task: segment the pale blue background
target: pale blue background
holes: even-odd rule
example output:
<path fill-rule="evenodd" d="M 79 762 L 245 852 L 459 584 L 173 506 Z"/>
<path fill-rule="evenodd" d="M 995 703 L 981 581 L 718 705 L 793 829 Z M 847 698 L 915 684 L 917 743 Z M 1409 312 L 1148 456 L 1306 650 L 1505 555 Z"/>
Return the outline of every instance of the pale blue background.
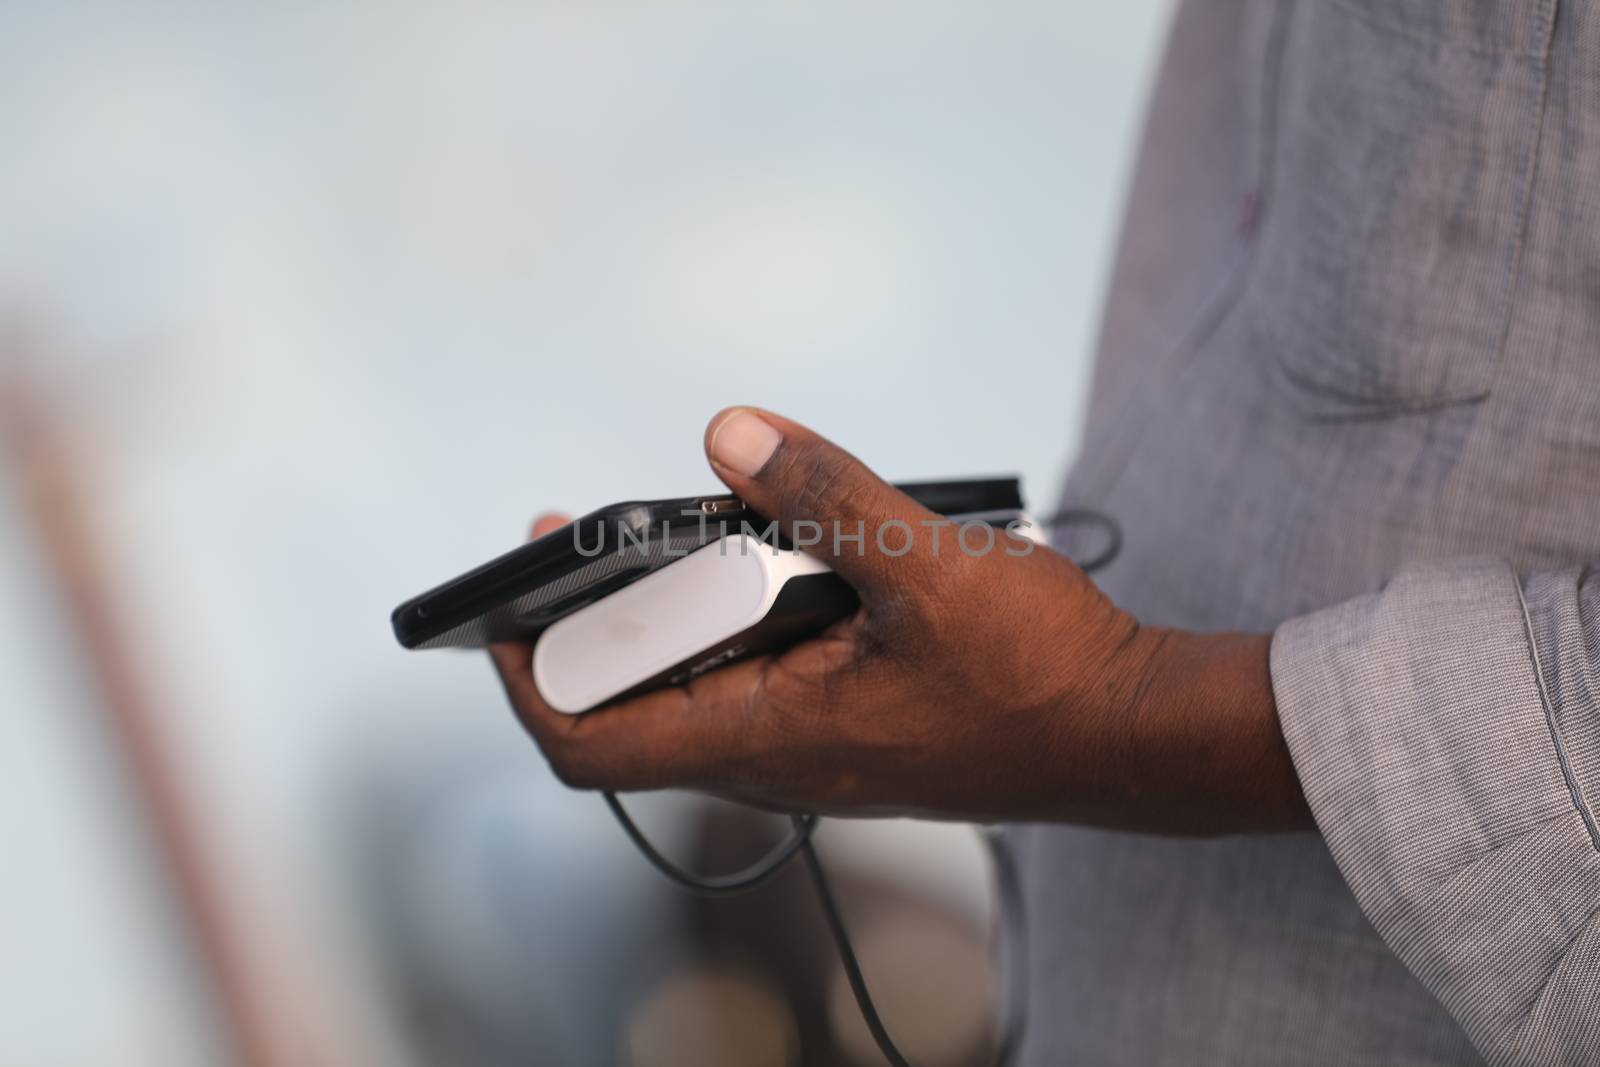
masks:
<path fill-rule="evenodd" d="M 1020 471 L 1034 501 L 1049 502 L 1075 442 L 1099 300 L 1144 94 L 1167 2 L 511 4 L 9 4 L 0 10 L 0 315 L 40 341 L 34 363 L 87 455 L 118 596 L 198 797 L 262 939 L 303 969 L 331 1049 L 398 1057 L 332 814 L 354 769 L 425 759 L 440 744 L 487 747 L 546 781 L 476 657 L 401 654 L 389 637 L 386 613 L 397 600 L 513 544 L 534 511 L 711 489 L 699 448 L 703 423 L 721 404 L 754 401 L 810 423 L 894 478 Z M 206 1063 L 216 1056 L 127 800 L 21 512 L 15 464 L 0 466 L 0 766 L 6 875 L 0 894 L 0 1064 Z M 537 795 L 605 863 L 642 878 L 595 803 L 542 784 Z M 979 877 L 937 833 L 857 850 L 966 885 Z"/>

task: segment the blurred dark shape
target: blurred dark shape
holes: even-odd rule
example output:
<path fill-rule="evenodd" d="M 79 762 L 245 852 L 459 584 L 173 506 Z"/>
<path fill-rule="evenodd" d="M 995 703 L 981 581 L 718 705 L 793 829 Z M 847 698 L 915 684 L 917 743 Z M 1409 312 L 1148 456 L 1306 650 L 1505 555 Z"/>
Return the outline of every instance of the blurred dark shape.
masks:
<path fill-rule="evenodd" d="M 997 1029 L 988 946 L 969 921 L 894 884 L 833 863 L 828 869 L 876 1005 L 895 1041 L 919 1067 L 987 1067 L 993 1060 Z M 850 991 L 811 886 L 797 862 L 760 891 L 726 900 L 692 898 L 698 943 L 709 958 L 737 962 L 752 971 L 771 975 L 786 997 L 799 1027 L 804 1065 L 880 1064 L 883 1058 L 871 1040 Z M 707 808 L 699 830 L 698 870 L 729 871 L 770 849 L 788 830 L 788 822 L 726 804 Z M 822 822 L 816 837 L 826 865 L 829 822 Z"/>
<path fill-rule="evenodd" d="M 689 958 L 681 896 L 640 869 L 595 798 L 567 793 L 547 774 L 531 750 L 497 751 L 469 739 L 436 738 L 376 763 L 369 748 L 352 754 L 345 796 L 336 804 L 349 820 L 344 829 L 373 937 L 378 946 L 384 983 L 421 1064 L 484 1067 L 614 1063 L 627 1009 L 652 978 Z"/>
<path fill-rule="evenodd" d="M 752 894 L 713 900 L 694 897 L 667 883 L 633 851 L 596 796 L 566 792 L 533 755 L 446 741 L 419 745 L 414 755 L 386 768 L 353 759 L 346 836 L 353 844 L 389 988 L 422 1062 L 440 1067 L 583 1064 L 814 1067 L 880 1063 L 850 1003 L 839 1002 L 842 973 L 810 885 L 798 863 Z M 993 1055 L 986 942 L 969 921 L 876 880 L 841 871 L 836 885 L 887 1021 L 931 1067 L 986 1066 Z M 661 834 L 661 811 L 636 798 L 643 824 L 661 835 L 663 848 L 693 870 L 726 874 L 765 854 L 787 830 L 787 820 L 719 803 L 689 805 L 687 824 Z"/>

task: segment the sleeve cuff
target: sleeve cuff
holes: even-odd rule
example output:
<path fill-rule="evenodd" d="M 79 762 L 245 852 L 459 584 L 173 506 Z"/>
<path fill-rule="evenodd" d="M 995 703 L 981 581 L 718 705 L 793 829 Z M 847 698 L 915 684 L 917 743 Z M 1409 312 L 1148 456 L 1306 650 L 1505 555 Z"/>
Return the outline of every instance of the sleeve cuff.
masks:
<path fill-rule="evenodd" d="M 1600 1062 L 1600 849 L 1582 785 L 1564 751 L 1560 719 L 1551 708 L 1518 578 L 1503 561 L 1477 560 L 1408 568 L 1385 591 L 1285 623 L 1274 636 L 1270 664 L 1282 728 L 1314 816 L 1342 873 L 1378 934 L 1460 1022 L 1479 1049 L 1493 1062 Z"/>

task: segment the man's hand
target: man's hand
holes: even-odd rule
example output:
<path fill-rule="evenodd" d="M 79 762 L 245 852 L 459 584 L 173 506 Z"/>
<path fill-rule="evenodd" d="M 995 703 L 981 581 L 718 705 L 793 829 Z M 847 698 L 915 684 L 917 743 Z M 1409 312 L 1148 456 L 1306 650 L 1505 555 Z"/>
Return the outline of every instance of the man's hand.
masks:
<path fill-rule="evenodd" d="M 719 414 L 705 433 L 712 468 L 729 488 L 800 541 L 822 539 L 809 548 L 857 589 L 862 607 L 821 635 L 784 652 L 734 664 L 673 687 L 576 717 L 555 712 L 542 701 L 531 675 L 531 645 L 507 642 L 489 650 L 513 706 L 562 779 L 573 787 L 621 791 L 685 787 L 779 810 L 848 814 L 902 814 L 987 820 L 1064 820 L 1169 832 L 1218 832 L 1310 826 L 1303 799 L 1278 727 L 1268 672 L 1266 635 L 1200 635 L 1144 627 L 1114 604 L 1066 557 L 998 531 L 991 547 L 945 522 L 884 482 L 852 456 L 791 420 L 738 407 Z M 547 516 L 536 535 L 563 521 Z"/>

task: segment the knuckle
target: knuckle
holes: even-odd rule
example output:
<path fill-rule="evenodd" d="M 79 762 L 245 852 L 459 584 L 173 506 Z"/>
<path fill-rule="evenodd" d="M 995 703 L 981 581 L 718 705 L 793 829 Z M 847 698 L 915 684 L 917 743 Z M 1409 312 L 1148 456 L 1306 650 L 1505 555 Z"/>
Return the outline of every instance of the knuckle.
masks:
<path fill-rule="evenodd" d="M 552 760 L 551 765 L 557 780 L 568 789 L 579 791 L 593 791 L 600 785 L 582 765 L 571 761 L 560 761 Z"/>
<path fill-rule="evenodd" d="M 830 516 L 846 512 L 860 488 L 851 459 L 837 450 L 808 444 L 795 455 L 790 478 L 786 479 L 789 489 L 786 503 L 791 514 L 799 516 Z"/>
<path fill-rule="evenodd" d="M 958 637 L 961 625 L 975 617 L 986 617 L 998 591 L 981 582 L 967 581 L 968 566 L 964 563 L 940 560 L 924 569 L 917 579 L 898 585 L 893 594 L 881 597 L 875 604 L 877 637 L 889 659 L 925 659 L 930 648 L 940 647 Z"/>
<path fill-rule="evenodd" d="M 600 788 L 601 784 L 592 761 L 569 746 L 558 745 L 546 747 L 546 756 L 552 771 L 559 782 L 571 790 L 589 791 Z"/>

